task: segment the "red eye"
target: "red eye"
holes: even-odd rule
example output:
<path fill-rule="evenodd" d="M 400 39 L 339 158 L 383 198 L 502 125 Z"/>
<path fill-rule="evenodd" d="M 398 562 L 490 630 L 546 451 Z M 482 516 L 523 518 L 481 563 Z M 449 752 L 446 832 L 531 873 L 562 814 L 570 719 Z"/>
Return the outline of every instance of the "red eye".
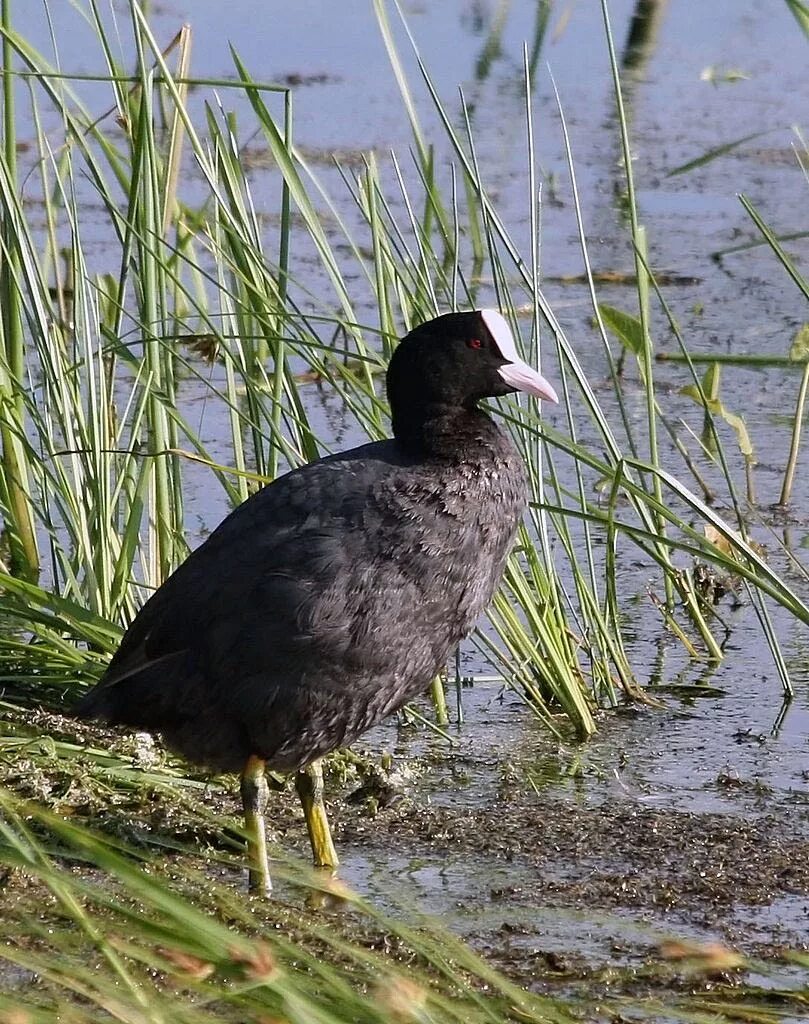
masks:
<path fill-rule="evenodd" d="M 472 349 L 482 349 L 483 345 L 482 341 L 478 338 L 472 338 L 467 341 L 467 346 Z"/>

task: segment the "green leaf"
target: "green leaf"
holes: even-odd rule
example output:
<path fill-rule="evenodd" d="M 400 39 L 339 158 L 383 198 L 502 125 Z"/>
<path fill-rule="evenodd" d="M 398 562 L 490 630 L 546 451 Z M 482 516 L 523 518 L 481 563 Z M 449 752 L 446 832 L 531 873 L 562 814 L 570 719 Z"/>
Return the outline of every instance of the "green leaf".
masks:
<path fill-rule="evenodd" d="M 805 35 L 809 38 L 809 5 L 802 0 L 786 0 L 787 5 L 794 16 Z"/>
<path fill-rule="evenodd" d="M 33 583 L 15 577 L 0 570 L 0 608 L 4 613 L 16 616 L 20 614 L 28 619 L 29 623 L 37 622 L 47 625 L 56 630 L 63 630 L 77 637 L 111 652 L 120 641 L 122 631 L 120 627 L 70 599 L 44 589 Z"/>
<path fill-rule="evenodd" d="M 619 341 L 622 345 L 635 355 L 639 356 L 643 353 L 644 343 L 643 333 L 640 320 L 633 315 L 620 310 L 607 304 L 600 303 L 598 309 L 604 323 L 607 328 Z"/>
<path fill-rule="evenodd" d="M 736 433 L 739 446 L 741 453 L 747 458 L 752 457 L 754 452 L 753 446 L 743 417 L 728 411 L 721 403 L 717 402 L 719 409 L 719 413 L 728 425 L 732 427 Z"/>
<path fill-rule="evenodd" d="M 704 400 L 698 388 L 694 385 L 689 385 L 680 389 L 680 394 L 691 398 L 700 406 L 707 409 L 712 415 L 721 417 L 736 433 L 739 447 L 742 454 L 747 458 L 753 457 L 754 451 L 752 443 L 743 418 L 727 409 L 719 399 L 711 399 L 706 395 Z"/>
<path fill-rule="evenodd" d="M 706 164 L 732 151 L 745 143 L 767 134 L 766 131 L 749 134 L 705 151 L 701 156 L 694 158 L 678 166 L 667 172 L 666 177 L 673 177 L 690 171 Z"/>
<path fill-rule="evenodd" d="M 717 363 L 711 363 L 704 374 L 702 384 L 705 395 L 712 399 L 718 398 L 719 392 L 721 372 L 721 366 Z"/>

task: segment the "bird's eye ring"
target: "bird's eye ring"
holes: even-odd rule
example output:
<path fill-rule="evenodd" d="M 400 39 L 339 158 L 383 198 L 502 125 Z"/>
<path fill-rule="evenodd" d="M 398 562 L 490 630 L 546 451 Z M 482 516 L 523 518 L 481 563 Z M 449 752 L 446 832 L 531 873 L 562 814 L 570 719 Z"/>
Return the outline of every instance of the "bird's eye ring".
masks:
<path fill-rule="evenodd" d="M 472 349 L 481 349 L 483 346 L 483 342 L 478 338 L 470 338 L 467 342 L 467 346 Z"/>

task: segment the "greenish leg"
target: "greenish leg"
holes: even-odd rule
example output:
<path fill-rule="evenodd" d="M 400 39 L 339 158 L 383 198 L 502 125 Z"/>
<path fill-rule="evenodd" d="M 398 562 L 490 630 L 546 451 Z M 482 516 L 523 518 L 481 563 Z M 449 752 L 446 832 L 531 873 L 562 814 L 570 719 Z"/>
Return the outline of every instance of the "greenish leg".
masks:
<path fill-rule="evenodd" d="M 310 840 L 315 867 L 335 869 L 339 863 L 332 839 L 323 799 L 323 778 L 321 761 L 317 760 L 296 774 L 295 785 L 302 805 Z"/>
<path fill-rule="evenodd" d="M 265 771 L 265 761 L 255 756 L 250 756 L 242 772 L 240 786 L 247 836 L 247 848 L 249 867 L 249 892 L 269 896 L 273 890 L 269 869 L 264 814 L 269 796 L 269 791 Z"/>

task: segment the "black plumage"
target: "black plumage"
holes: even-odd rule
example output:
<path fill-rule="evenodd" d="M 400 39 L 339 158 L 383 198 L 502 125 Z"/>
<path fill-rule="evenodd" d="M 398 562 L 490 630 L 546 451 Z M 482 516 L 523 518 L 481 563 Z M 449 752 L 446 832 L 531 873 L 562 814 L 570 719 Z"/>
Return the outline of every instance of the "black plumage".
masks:
<path fill-rule="evenodd" d="M 394 437 L 328 457 L 282 476 L 240 505 L 150 598 L 126 632 L 105 676 L 77 707 L 78 715 L 161 733 L 167 745 L 191 760 L 224 771 L 241 771 L 251 757 L 279 771 L 298 770 L 357 736 L 427 688 L 459 640 L 468 634 L 491 598 L 527 499 L 523 466 L 513 443 L 477 405 L 479 399 L 521 389 L 555 400 L 551 386 L 519 359 L 505 321 L 493 310 L 444 315 L 411 331 L 394 352 L 387 378 Z"/>

